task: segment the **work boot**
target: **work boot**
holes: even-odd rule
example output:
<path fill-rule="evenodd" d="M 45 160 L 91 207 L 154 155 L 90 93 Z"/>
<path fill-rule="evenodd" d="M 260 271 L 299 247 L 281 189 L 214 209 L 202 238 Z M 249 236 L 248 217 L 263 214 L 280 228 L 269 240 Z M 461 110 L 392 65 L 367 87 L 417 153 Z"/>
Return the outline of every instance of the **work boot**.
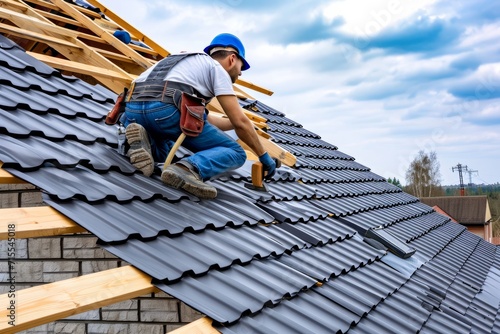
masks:
<path fill-rule="evenodd" d="M 198 173 L 191 169 L 180 163 L 167 166 L 162 172 L 161 179 L 164 183 L 176 189 L 181 188 L 190 193 L 200 198 L 208 199 L 212 199 L 217 196 L 217 192 L 216 188 L 203 182 Z"/>
<path fill-rule="evenodd" d="M 154 167 L 154 161 L 153 157 L 151 153 L 151 148 L 149 140 L 148 135 L 144 127 L 139 124 L 135 123 L 130 123 L 125 130 L 127 142 L 129 143 L 130 147 L 127 153 L 133 166 L 137 169 L 141 171 L 144 175 L 149 176 L 153 173 Z"/>

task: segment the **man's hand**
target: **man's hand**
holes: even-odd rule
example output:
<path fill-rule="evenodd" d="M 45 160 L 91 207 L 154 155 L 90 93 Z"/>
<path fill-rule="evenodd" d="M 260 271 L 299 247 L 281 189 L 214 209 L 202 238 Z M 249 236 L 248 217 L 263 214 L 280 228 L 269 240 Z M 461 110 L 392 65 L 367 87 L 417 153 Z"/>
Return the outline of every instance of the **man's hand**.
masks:
<path fill-rule="evenodd" d="M 274 159 L 266 152 L 264 154 L 259 157 L 259 161 L 262 163 L 264 172 L 268 171 L 266 176 L 265 174 L 265 179 L 269 179 L 275 174 L 276 170 L 276 163 Z"/>

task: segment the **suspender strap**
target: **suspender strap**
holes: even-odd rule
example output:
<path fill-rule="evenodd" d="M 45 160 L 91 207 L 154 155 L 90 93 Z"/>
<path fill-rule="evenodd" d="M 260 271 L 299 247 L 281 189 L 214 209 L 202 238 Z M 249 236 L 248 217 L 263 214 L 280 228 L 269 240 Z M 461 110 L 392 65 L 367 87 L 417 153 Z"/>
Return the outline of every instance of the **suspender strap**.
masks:
<path fill-rule="evenodd" d="M 203 53 L 185 53 L 187 54 L 171 55 L 161 60 L 153 69 L 144 82 L 136 82 L 131 93 L 130 98 L 131 101 L 160 101 L 168 103 L 173 103 L 173 96 L 176 90 L 177 90 L 209 100 L 209 99 L 200 94 L 195 88 L 187 84 L 164 80 L 168 73 L 177 63 L 186 58 L 193 55 L 207 55 Z"/>

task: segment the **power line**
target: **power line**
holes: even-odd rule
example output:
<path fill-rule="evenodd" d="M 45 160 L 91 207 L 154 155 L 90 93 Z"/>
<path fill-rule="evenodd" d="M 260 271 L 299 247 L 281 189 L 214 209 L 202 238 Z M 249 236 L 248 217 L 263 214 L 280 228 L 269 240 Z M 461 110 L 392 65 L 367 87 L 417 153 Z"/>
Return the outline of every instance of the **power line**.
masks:
<path fill-rule="evenodd" d="M 463 180 L 463 171 L 468 171 L 468 167 L 466 165 L 464 166 L 459 163 L 456 165 L 458 166 L 452 167 L 452 172 L 456 172 L 454 171 L 457 170 L 459 174 L 460 188 L 460 196 L 465 196 L 465 186 Z"/>
<path fill-rule="evenodd" d="M 479 175 L 478 172 L 478 170 L 466 170 L 466 171 L 469 175 L 469 182 L 468 186 L 472 186 L 473 182 L 472 184 L 472 176 L 474 173 L 477 177 Z"/>

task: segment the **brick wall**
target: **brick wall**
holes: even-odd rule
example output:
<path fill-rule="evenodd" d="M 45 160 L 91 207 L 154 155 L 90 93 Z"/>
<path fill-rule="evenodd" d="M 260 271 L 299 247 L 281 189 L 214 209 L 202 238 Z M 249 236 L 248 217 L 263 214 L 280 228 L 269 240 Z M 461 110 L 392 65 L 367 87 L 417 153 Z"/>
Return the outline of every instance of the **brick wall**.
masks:
<path fill-rule="evenodd" d="M 178 300 L 162 292 L 143 296 L 79 314 L 34 328 L 20 333 L 95 334 L 121 334 L 150 333 L 155 334 L 166 333 L 202 317 L 202 315 Z M 128 264 L 96 245 L 97 238 L 87 233 L 60 236 L 26 239 L 17 239 L 15 259 L 16 265 L 16 282 L 15 287 L 17 291 L 26 288 L 123 266 Z M 0 185 L 0 208 L 15 207 L 23 207 L 43 205 L 41 194 L 32 185 Z M 0 295 L 9 292 L 7 254 L 7 240 L 0 240 Z"/>

